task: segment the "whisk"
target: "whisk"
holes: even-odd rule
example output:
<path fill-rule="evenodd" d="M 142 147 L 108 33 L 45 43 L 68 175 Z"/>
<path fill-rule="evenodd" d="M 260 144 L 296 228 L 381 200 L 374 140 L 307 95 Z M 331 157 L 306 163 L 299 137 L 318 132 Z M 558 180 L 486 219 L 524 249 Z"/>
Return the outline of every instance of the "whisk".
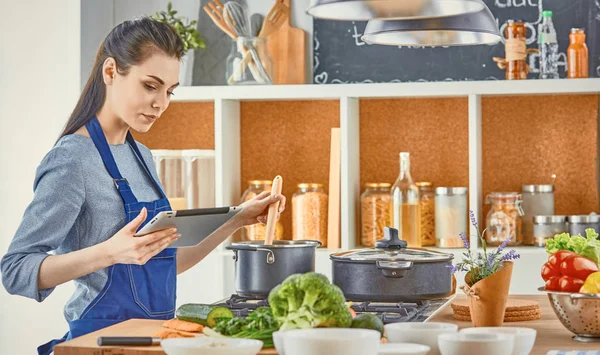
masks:
<path fill-rule="evenodd" d="M 242 38 L 252 38 L 253 36 L 250 24 L 250 18 L 248 15 L 248 11 L 244 5 L 229 0 L 224 6 L 223 12 L 225 23 L 233 30 L 237 37 L 237 39 Z M 249 67 L 253 75 L 258 82 L 264 82 L 271 84 L 271 79 L 263 66 L 262 61 L 252 43 L 248 43 L 248 49 L 259 73 L 256 73 L 254 67 L 250 65 Z M 238 68 L 233 69 L 243 71 L 245 65 L 243 61 Z M 238 43 L 238 47 L 243 44 Z"/>

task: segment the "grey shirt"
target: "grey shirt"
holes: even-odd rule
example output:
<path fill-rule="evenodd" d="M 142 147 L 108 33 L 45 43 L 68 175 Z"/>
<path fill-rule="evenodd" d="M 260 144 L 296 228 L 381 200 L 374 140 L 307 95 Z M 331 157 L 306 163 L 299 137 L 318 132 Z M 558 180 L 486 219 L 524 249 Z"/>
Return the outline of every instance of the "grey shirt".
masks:
<path fill-rule="evenodd" d="M 42 262 L 52 250 L 57 254 L 63 254 L 93 246 L 110 238 L 126 224 L 124 204 L 91 138 L 76 134 L 62 137 L 43 159 L 36 171 L 33 200 L 27 208 L 15 236 L 0 263 L 3 284 L 8 292 L 31 298 L 41 303 L 54 289 L 38 290 L 38 273 Z M 150 202 L 160 198 L 160 194 L 128 143 L 109 146 L 122 176 L 127 179 L 134 194 L 140 202 Z M 74 280 L 76 287 L 74 293 L 65 306 L 64 314 L 67 321 L 78 319 L 85 308 L 103 288 L 107 279 L 107 269 L 103 269 Z M 138 143 L 140 151 L 154 178 L 158 180 L 151 153 L 148 148 Z"/>

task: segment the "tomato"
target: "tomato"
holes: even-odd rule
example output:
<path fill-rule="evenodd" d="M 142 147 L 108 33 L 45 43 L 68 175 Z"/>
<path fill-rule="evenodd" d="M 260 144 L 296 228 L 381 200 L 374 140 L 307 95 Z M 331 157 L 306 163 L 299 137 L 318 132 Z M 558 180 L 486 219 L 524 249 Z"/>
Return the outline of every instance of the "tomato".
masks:
<path fill-rule="evenodd" d="M 561 291 L 559 284 L 560 276 L 552 276 L 546 281 L 545 285 L 545 289 L 547 290 L 554 291 Z"/>
<path fill-rule="evenodd" d="M 560 291 L 565 292 L 579 292 L 584 283 L 584 281 L 580 279 L 569 276 L 561 276 L 559 280 L 559 285 Z"/>
<path fill-rule="evenodd" d="M 585 281 L 588 276 L 593 273 L 598 271 L 598 265 L 593 261 L 587 258 L 577 255 L 569 257 L 563 259 L 560 265 L 560 274 L 572 277 Z"/>
<path fill-rule="evenodd" d="M 544 281 L 548 281 L 549 278 L 553 276 L 560 276 L 560 272 L 558 268 L 556 268 L 548 262 L 543 265 L 541 272 L 541 275 Z"/>
<path fill-rule="evenodd" d="M 569 257 L 575 256 L 579 256 L 575 253 L 570 251 L 564 250 L 559 250 L 553 254 L 548 258 L 548 262 L 552 267 L 557 268 L 558 268 L 563 261 L 564 260 Z"/>

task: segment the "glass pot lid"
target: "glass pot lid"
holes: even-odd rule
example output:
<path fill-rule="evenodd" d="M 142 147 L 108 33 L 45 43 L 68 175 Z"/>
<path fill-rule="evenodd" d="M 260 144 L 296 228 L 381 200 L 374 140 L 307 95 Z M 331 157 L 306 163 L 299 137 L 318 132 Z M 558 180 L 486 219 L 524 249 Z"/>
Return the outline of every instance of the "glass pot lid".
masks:
<path fill-rule="evenodd" d="M 318 248 L 323 244 L 319 241 L 313 240 L 273 240 L 272 245 L 265 245 L 263 240 L 256 240 L 254 241 L 247 241 L 235 242 L 227 246 L 226 245 L 226 249 L 241 250 L 251 250 L 259 248 L 275 249 L 290 248 Z"/>
<path fill-rule="evenodd" d="M 407 248 L 405 241 L 399 240 L 398 235 L 398 230 L 390 227 L 385 227 L 384 238 L 376 243 L 376 248 L 351 250 L 330 255 L 331 259 L 345 262 L 374 263 L 378 261 L 411 261 L 415 263 L 425 263 L 432 262 L 449 261 L 453 259 L 454 255 L 421 248 Z"/>

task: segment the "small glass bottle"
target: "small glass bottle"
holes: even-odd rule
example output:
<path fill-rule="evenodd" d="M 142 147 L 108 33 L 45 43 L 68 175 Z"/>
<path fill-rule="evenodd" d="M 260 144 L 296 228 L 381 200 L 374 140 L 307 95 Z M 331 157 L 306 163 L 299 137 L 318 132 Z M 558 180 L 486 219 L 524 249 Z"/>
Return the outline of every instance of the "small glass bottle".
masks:
<path fill-rule="evenodd" d="M 248 183 L 248 187 L 242 195 L 241 200 L 242 203 L 251 199 L 265 191 L 271 192 L 272 180 L 250 180 Z M 252 225 L 246 226 L 241 229 L 241 241 L 251 241 L 264 240 L 266 235 L 266 225 L 261 223 L 257 223 Z M 280 220 L 276 223 L 275 238 L 277 240 L 281 240 L 283 237 L 283 226 Z"/>
<path fill-rule="evenodd" d="M 417 182 L 416 185 L 418 186 L 420 195 L 420 229 L 422 246 L 436 246 L 435 225 L 435 195 L 433 191 L 433 184 L 430 182 Z"/>
<path fill-rule="evenodd" d="M 586 36 L 583 28 L 572 28 L 569 36 L 570 44 L 567 49 L 568 67 L 568 78 L 589 78 L 588 48 L 585 42 Z"/>
<path fill-rule="evenodd" d="M 506 41 L 505 45 L 506 57 L 506 69 L 505 76 L 506 80 L 520 80 L 527 79 L 527 75 L 529 70 L 526 61 L 527 52 L 526 35 L 526 31 L 525 22 L 518 20 L 508 20 L 505 32 Z"/>
<path fill-rule="evenodd" d="M 409 247 L 421 247 L 421 241 L 419 228 L 420 224 L 420 200 L 418 187 L 414 183 L 410 173 L 410 154 L 407 152 L 400 152 L 400 173 L 391 190 L 391 203 L 392 227 L 398 230 L 399 239 L 406 241 Z"/>
<path fill-rule="evenodd" d="M 524 213 L 521 206 L 522 202 L 522 195 L 516 192 L 493 192 L 486 197 L 486 204 L 491 204 L 491 208 L 486 219 L 486 232 L 485 237 L 487 245 L 496 246 L 501 244 L 510 237 L 509 245 L 520 245 L 522 242 L 522 217 Z"/>
<path fill-rule="evenodd" d="M 366 183 L 365 190 L 361 196 L 361 236 L 360 245 L 366 247 L 373 247 L 377 240 L 383 239 L 384 235 L 384 228 L 390 225 L 390 190 L 391 184 L 387 183 Z"/>
<path fill-rule="evenodd" d="M 328 206 L 328 196 L 323 188 L 323 184 L 313 183 L 302 183 L 298 185 L 298 189 L 292 198 L 292 228 L 293 240 L 311 240 L 320 241 L 323 247 L 327 247 L 327 228 Z"/>

